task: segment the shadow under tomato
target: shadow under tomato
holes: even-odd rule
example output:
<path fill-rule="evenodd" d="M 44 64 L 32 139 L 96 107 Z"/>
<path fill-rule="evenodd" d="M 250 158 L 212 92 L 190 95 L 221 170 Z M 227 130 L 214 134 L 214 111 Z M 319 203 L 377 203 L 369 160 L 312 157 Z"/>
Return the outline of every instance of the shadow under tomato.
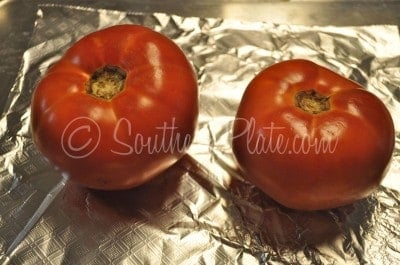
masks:
<path fill-rule="evenodd" d="M 75 216 L 75 219 L 79 219 L 81 224 L 86 222 L 89 224 L 98 221 L 106 225 L 117 222 L 133 222 L 148 218 L 144 215 L 155 215 L 161 211 L 168 210 L 168 207 L 172 207 L 169 202 L 177 191 L 186 173 L 185 165 L 191 158 L 185 156 L 168 169 L 152 180 L 142 185 L 128 190 L 108 191 L 93 190 L 82 187 L 70 181 L 67 183 L 63 193 L 63 210 L 66 214 Z"/>
<path fill-rule="evenodd" d="M 372 196 L 349 205 L 329 210 L 311 211 L 300 211 L 287 208 L 279 204 L 259 189 L 245 181 L 237 179 L 233 179 L 230 186 L 233 201 L 237 211 L 243 216 L 242 223 L 237 225 L 242 226 L 243 230 L 257 238 L 257 242 L 253 242 L 253 251 L 261 253 L 271 248 L 278 252 L 283 250 L 300 251 L 306 248 L 318 248 L 318 246 L 335 244 L 337 240 L 348 240 L 351 242 L 351 232 L 368 231 L 371 224 L 370 220 L 372 215 L 376 209 L 377 201 Z"/>

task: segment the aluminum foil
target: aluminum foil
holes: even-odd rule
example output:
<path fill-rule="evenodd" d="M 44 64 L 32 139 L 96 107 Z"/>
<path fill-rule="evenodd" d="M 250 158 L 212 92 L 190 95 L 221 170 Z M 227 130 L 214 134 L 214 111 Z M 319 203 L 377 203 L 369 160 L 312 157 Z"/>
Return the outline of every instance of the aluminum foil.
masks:
<path fill-rule="evenodd" d="M 397 26 L 385 25 L 358 27 L 310 27 L 194 17 L 182 17 L 165 14 L 140 14 L 74 7 L 49 5 L 40 7 L 30 45 L 24 54 L 18 77 L 9 92 L 5 113 L 0 120 L 0 262 L 4 264 L 279 264 L 400 264 L 400 130 L 400 38 Z M 197 71 L 201 103 L 197 134 L 187 156 L 150 183 L 131 190 L 115 192 L 93 191 L 75 185 L 62 177 L 41 155 L 33 145 L 29 127 L 31 94 L 35 85 L 51 64 L 60 58 L 64 51 L 83 35 L 101 28 L 121 23 L 132 23 L 146 25 L 172 38 L 185 52 Z M 230 143 L 232 121 L 242 94 L 249 81 L 263 68 L 273 63 L 290 58 L 308 58 L 359 82 L 383 100 L 393 115 L 396 126 L 396 146 L 391 166 L 381 187 L 370 197 L 347 206 L 327 211 L 301 212 L 284 208 L 243 179 L 233 160 Z"/>

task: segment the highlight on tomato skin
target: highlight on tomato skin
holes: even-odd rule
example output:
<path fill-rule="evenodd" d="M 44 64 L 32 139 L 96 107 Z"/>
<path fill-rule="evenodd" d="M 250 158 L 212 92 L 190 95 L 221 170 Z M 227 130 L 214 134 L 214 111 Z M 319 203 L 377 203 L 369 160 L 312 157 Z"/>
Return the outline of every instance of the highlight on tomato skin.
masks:
<path fill-rule="evenodd" d="M 258 187 L 273 199 L 286 207 L 301 210 L 318 210 L 334 208 L 355 202 L 370 195 L 380 184 L 387 170 L 394 148 L 395 131 L 391 115 L 379 98 L 356 83 L 328 69 L 307 60 L 295 59 L 275 64 L 261 71 L 249 84 L 242 97 L 233 126 L 232 148 L 236 161 L 244 173 L 244 177 Z"/>
<path fill-rule="evenodd" d="M 34 143 L 46 158 L 72 181 L 89 188 L 104 190 L 128 189 L 142 184 L 155 177 L 173 164 L 183 156 L 193 140 L 198 116 L 198 92 L 196 76 L 192 66 L 181 49 L 172 40 L 161 34 L 143 26 L 135 25 L 117 25 L 94 32 L 83 37 L 70 47 L 59 61 L 52 66 L 38 84 L 34 91 L 31 104 L 31 127 Z"/>

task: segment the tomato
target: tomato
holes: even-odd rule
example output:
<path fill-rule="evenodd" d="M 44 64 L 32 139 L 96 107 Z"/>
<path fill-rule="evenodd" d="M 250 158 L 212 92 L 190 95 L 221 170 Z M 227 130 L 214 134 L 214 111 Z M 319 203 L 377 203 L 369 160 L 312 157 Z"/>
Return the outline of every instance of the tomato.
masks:
<path fill-rule="evenodd" d="M 263 70 L 250 82 L 241 100 L 233 126 L 233 137 L 232 142 L 234 155 L 247 180 L 254 184 L 279 203 L 290 208 L 302 210 L 315 210 L 333 208 L 351 203 L 368 196 L 376 189 L 384 176 L 394 148 L 394 126 L 390 113 L 376 96 L 362 88 L 360 85 L 310 61 L 297 59 L 278 63 Z"/>
<path fill-rule="evenodd" d="M 184 155 L 192 140 L 197 122 L 198 110 L 198 96 L 196 76 L 190 63 L 177 45 L 170 39 L 148 28 L 136 25 L 118 25 L 92 33 L 82 38 L 69 48 L 61 59 L 51 67 L 38 84 L 33 94 L 31 107 L 31 128 L 34 142 L 46 158 L 73 181 L 92 189 L 111 190 L 126 189 L 137 186 L 153 178 L 174 163 Z"/>

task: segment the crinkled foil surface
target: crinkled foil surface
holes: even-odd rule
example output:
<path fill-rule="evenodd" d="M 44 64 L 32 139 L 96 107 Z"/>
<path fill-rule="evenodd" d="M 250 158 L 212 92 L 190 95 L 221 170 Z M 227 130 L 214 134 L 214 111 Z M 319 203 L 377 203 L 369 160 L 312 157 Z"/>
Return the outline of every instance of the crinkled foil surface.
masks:
<path fill-rule="evenodd" d="M 311 27 L 191 17 L 181 17 L 164 14 L 136 14 L 112 11 L 48 5 L 40 7 L 31 42 L 23 57 L 18 77 L 8 96 L 6 111 L 0 121 L 0 263 L 7 264 L 284 264 L 400 264 L 400 45 L 398 26 L 385 25 L 358 27 Z M 172 38 L 185 52 L 197 71 L 200 93 L 200 114 L 197 133 L 193 144 L 185 157 L 152 182 L 131 190 L 115 192 L 90 191 L 70 183 L 48 164 L 33 145 L 29 128 L 31 95 L 35 85 L 51 64 L 60 58 L 64 51 L 83 35 L 101 28 L 120 23 L 144 24 Z M 308 58 L 359 82 L 383 100 L 391 112 L 396 125 L 396 145 L 393 160 L 387 176 L 379 189 L 370 197 L 351 205 L 327 211 L 301 212 L 281 207 L 242 178 L 233 160 L 230 143 L 230 130 L 236 109 L 247 84 L 261 69 L 273 63 L 289 58 Z"/>

